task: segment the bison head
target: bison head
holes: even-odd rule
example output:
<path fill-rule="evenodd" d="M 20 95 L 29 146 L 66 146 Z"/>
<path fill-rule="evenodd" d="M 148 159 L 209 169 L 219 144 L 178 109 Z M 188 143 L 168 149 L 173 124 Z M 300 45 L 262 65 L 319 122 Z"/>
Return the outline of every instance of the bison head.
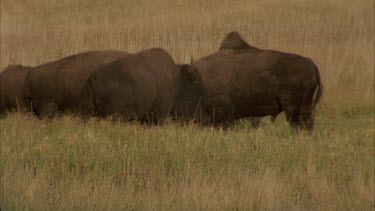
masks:
<path fill-rule="evenodd" d="M 177 110 L 179 118 L 188 119 L 195 118 L 199 119 L 202 118 L 202 114 L 201 109 L 207 97 L 207 90 L 199 73 L 194 65 L 193 58 L 190 64 L 186 64 L 180 65 L 180 72 L 181 74 L 179 88 L 177 96 L 177 103 L 178 107 Z"/>

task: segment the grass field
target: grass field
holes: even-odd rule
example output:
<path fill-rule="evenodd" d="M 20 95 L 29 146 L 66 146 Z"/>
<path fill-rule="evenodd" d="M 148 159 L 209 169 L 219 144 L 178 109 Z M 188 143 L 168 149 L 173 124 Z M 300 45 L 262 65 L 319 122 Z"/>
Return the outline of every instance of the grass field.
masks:
<path fill-rule="evenodd" d="M 319 67 L 325 89 L 324 102 L 318 106 L 316 128 L 312 134 L 294 133 L 281 115 L 274 125 L 266 119 L 258 130 L 252 129 L 246 120 L 239 122 L 229 130 L 203 128 L 193 124 L 181 125 L 172 122 L 161 126 L 151 127 L 93 119 L 86 123 L 68 116 L 51 121 L 40 121 L 29 115 L 12 114 L 1 120 L 0 161 L 0 210 L 59 210 L 188 209 L 210 209 L 333 210 L 371 210 L 375 209 L 374 176 L 375 167 L 374 118 L 374 2 L 363 0 L 303 0 L 267 1 L 244 0 L 145 0 L 141 1 L 57 0 L 28 1 L 24 0 L 1 0 L 0 31 L 1 69 L 12 63 L 34 66 L 75 53 L 96 49 L 119 49 L 131 52 L 157 46 L 167 49 L 178 63 L 188 62 L 192 53 L 196 59 L 217 50 L 221 40 L 229 31 L 238 30 L 248 42 L 257 47 L 297 53 L 312 58 Z"/>

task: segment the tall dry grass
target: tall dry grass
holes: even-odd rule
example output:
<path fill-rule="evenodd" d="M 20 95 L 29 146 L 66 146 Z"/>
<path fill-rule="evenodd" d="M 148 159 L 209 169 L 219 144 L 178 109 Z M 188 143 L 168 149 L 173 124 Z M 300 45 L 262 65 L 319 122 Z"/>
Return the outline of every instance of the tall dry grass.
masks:
<path fill-rule="evenodd" d="M 328 113 L 318 116 L 319 123 L 313 135 L 297 134 L 285 123 L 267 124 L 255 130 L 246 122 L 226 131 L 209 128 L 200 128 L 195 125 L 184 125 L 168 124 L 158 127 L 146 127 L 136 124 L 116 123 L 105 120 L 98 121 L 93 119 L 83 125 L 80 120 L 67 117 L 52 121 L 41 121 L 34 118 L 18 115 L 8 116 L 2 123 L 4 134 L 1 141 L 2 193 L 0 202 L 4 210 L 22 209 L 37 210 L 114 210 L 133 209 L 144 210 L 189 209 L 193 210 L 218 209 L 243 210 L 254 209 L 289 210 L 293 209 L 300 210 L 312 209 L 321 210 L 370 210 L 374 208 L 374 157 L 373 110 L 347 112 L 337 116 Z"/>
<path fill-rule="evenodd" d="M 325 87 L 324 106 L 319 109 L 316 128 L 312 135 L 304 134 L 295 134 L 281 117 L 274 125 L 266 121 L 258 130 L 252 130 L 246 120 L 228 131 L 199 127 L 195 125 L 179 125 L 172 123 L 157 127 L 144 127 L 136 124 L 114 123 L 108 120 L 91 120 L 84 124 L 79 120 L 67 117 L 52 121 L 40 121 L 28 116 L 12 115 L 0 120 L 1 129 L 0 138 L 0 208 L 7 210 L 27 209 L 32 210 L 65 210 L 182 209 L 241 209 L 302 210 L 306 209 L 329 210 L 369 210 L 374 209 L 374 30 L 374 2 L 363 0 L 352 1 L 346 0 L 287 0 L 283 1 L 271 0 L 260 1 L 250 0 L 145 0 L 141 1 L 119 0 L 106 1 L 90 0 L 1 0 L 0 31 L 1 69 L 14 62 L 34 66 L 71 54 L 94 49 L 119 49 L 131 52 L 157 46 L 167 49 L 179 63 L 188 62 L 192 53 L 197 59 L 217 50 L 221 40 L 229 31 L 238 30 L 250 44 L 263 48 L 298 53 L 313 59 L 319 67 Z"/>

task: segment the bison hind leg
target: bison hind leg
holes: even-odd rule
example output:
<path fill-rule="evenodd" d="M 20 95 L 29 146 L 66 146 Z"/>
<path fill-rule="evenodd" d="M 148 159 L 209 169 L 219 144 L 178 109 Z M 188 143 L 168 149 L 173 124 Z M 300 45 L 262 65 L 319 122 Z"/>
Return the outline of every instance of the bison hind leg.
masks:
<path fill-rule="evenodd" d="M 311 109 L 306 109 L 306 110 L 302 109 L 305 111 L 299 112 L 293 112 L 285 111 L 286 118 L 289 123 L 293 128 L 298 129 L 298 130 L 303 129 L 311 131 L 313 128 L 314 127 L 314 123 L 313 112 L 309 111 L 307 111 Z"/>
<path fill-rule="evenodd" d="M 248 120 L 250 121 L 252 128 L 257 129 L 261 123 L 262 118 L 260 117 L 249 117 Z"/>
<path fill-rule="evenodd" d="M 313 129 L 314 125 L 314 108 L 312 104 L 309 100 L 306 101 L 304 97 L 292 96 L 294 97 L 286 98 L 280 100 L 287 120 L 292 127 L 296 129 L 302 129 L 311 131 Z"/>
<path fill-rule="evenodd" d="M 59 112 L 59 108 L 58 107 L 55 103 L 51 102 L 47 103 L 44 103 L 40 105 L 36 105 L 36 110 L 37 116 L 41 119 L 47 118 L 51 118 L 60 116 Z"/>

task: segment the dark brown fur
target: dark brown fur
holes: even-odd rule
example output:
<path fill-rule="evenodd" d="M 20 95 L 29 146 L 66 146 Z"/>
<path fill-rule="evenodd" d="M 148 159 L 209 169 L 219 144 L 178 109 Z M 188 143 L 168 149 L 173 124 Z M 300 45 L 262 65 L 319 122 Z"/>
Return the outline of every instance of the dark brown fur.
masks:
<path fill-rule="evenodd" d="M 200 73 L 206 87 L 207 87 L 210 100 L 207 110 L 211 114 L 212 120 L 215 124 L 224 124 L 240 118 L 249 117 L 261 117 L 270 115 L 275 116 L 284 110 L 288 121 L 293 126 L 313 129 L 314 121 L 313 113 L 322 93 L 322 85 L 320 79 L 319 72 L 315 64 L 309 59 L 298 55 L 269 50 L 251 49 L 252 50 L 243 49 L 245 50 L 227 51 L 220 51 L 210 55 L 195 62 L 193 67 Z"/>
<path fill-rule="evenodd" d="M 228 33 L 222 41 L 220 45 L 219 50 L 240 50 L 257 49 L 256 47 L 252 46 L 246 42 L 245 42 L 241 36 L 237 31 L 233 31 L 233 32 Z"/>
<path fill-rule="evenodd" d="M 234 31 L 227 34 L 222 41 L 219 48 L 220 51 L 227 50 L 233 51 L 240 50 L 246 50 L 259 49 L 247 43 L 237 31 Z M 255 128 L 259 127 L 260 123 L 261 123 L 262 117 L 248 117 L 250 118 L 246 118 L 251 122 L 251 125 Z M 276 116 L 272 116 L 272 122 L 274 122 L 276 118 Z"/>
<path fill-rule="evenodd" d="M 0 73 L 0 115 L 7 111 L 12 111 L 27 112 L 29 109 L 25 101 L 24 89 L 25 83 L 25 78 L 27 74 L 31 69 L 31 67 L 27 67 L 19 65 L 10 65 Z"/>
<path fill-rule="evenodd" d="M 105 117 L 115 115 L 127 120 L 135 119 L 148 122 L 158 122 L 169 115 L 181 115 L 188 118 L 193 116 L 201 95 L 204 91 L 200 77 L 196 72 L 189 72 L 191 67 L 184 65 L 177 65 L 169 54 L 164 49 L 157 48 L 140 52 L 102 67 L 95 71 L 90 77 L 85 87 L 84 95 L 85 103 L 83 106 L 89 114 Z"/>
<path fill-rule="evenodd" d="M 128 53 L 120 51 L 91 51 L 66 57 L 60 60 L 44 64 L 36 67 L 27 75 L 26 82 L 26 93 L 28 98 L 32 103 L 35 112 L 40 118 L 52 116 L 60 112 L 71 111 L 75 112 L 78 110 L 84 85 L 92 72 L 98 67 L 119 59 L 123 58 L 129 55 Z"/>

